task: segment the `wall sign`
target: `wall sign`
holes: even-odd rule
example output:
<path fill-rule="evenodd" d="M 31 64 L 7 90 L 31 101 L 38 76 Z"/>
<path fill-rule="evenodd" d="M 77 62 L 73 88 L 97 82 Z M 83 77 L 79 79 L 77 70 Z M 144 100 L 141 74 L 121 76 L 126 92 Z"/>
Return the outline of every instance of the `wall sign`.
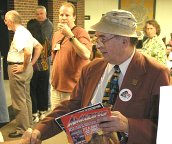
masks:
<path fill-rule="evenodd" d="M 155 18 L 155 10 L 156 0 L 119 0 L 119 9 L 127 10 L 133 13 L 137 20 L 138 24 L 138 29 L 139 31 L 143 30 L 144 25 L 147 20 L 150 20 Z"/>
<path fill-rule="evenodd" d="M 85 15 L 84 18 L 84 20 L 90 20 L 90 15 Z"/>

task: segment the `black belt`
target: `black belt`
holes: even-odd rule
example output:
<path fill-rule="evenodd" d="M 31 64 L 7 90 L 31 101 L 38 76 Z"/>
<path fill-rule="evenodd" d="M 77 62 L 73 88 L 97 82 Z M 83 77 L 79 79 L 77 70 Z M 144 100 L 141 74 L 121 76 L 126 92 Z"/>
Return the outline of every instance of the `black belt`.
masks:
<path fill-rule="evenodd" d="M 24 63 L 22 62 L 7 62 L 8 65 L 12 65 L 16 64 L 21 65 Z"/>

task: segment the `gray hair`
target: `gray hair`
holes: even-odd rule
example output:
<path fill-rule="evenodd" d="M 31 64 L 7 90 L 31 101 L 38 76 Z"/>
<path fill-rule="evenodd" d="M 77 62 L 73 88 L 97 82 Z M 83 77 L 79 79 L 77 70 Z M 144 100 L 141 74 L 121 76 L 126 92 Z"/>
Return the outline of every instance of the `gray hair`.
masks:
<path fill-rule="evenodd" d="M 11 10 L 6 13 L 6 18 L 15 24 L 21 24 L 22 22 L 20 14 L 16 11 L 15 10 Z"/>
<path fill-rule="evenodd" d="M 46 12 L 47 14 L 46 9 L 44 6 L 40 5 L 38 5 L 36 9 L 36 12 L 39 8 L 40 9 L 44 10 L 45 14 Z"/>

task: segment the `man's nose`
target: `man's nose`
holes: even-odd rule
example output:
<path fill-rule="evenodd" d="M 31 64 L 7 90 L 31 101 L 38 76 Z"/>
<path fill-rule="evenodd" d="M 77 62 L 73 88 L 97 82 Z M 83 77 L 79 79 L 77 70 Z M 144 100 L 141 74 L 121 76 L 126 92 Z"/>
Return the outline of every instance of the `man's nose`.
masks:
<path fill-rule="evenodd" d="M 62 17 L 62 19 L 66 19 L 67 18 L 64 14 Z"/>

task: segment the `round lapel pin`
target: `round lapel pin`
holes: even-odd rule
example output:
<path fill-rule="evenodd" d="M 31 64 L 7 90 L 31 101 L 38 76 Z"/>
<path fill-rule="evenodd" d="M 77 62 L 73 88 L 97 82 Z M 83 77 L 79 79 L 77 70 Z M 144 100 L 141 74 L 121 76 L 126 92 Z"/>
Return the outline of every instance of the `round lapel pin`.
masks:
<path fill-rule="evenodd" d="M 132 93 L 131 90 L 127 89 L 122 89 L 119 94 L 119 98 L 123 101 L 125 102 L 129 101 L 132 97 Z"/>

